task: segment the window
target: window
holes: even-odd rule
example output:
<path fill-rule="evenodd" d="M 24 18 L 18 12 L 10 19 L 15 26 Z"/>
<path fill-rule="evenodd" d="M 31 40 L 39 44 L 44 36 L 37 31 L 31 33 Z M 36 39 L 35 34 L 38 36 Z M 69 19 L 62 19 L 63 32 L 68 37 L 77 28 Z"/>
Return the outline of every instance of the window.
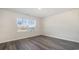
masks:
<path fill-rule="evenodd" d="M 18 32 L 21 32 L 30 31 L 30 32 L 34 30 L 36 26 L 36 20 L 23 18 L 17 18 L 16 25 L 17 23 Z"/>

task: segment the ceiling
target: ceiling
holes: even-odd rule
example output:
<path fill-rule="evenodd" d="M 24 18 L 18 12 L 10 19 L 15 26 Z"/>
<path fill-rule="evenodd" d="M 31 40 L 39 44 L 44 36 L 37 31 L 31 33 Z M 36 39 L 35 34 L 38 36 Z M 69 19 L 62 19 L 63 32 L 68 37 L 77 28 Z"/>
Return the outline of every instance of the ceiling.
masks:
<path fill-rule="evenodd" d="M 71 8 L 40 8 L 42 9 L 36 8 L 9 8 L 7 9 L 13 11 L 26 14 L 31 16 L 42 17 L 42 18 L 46 17 L 60 13 L 65 12 L 71 10 Z"/>

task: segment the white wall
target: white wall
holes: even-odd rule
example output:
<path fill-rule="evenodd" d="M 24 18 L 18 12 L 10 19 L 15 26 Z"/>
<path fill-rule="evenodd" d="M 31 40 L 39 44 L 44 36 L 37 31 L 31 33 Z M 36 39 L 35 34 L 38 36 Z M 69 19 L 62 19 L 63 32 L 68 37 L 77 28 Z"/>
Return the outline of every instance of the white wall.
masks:
<path fill-rule="evenodd" d="M 75 10 L 68 11 L 60 14 L 59 14 L 45 18 L 43 21 L 43 30 L 44 28 L 43 33 L 44 31 L 43 35 L 50 36 L 50 37 L 54 37 L 58 38 L 72 41 L 79 42 L 79 10 L 77 9 Z"/>
<path fill-rule="evenodd" d="M 30 37 L 38 35 L 40 35 L 41 31 L 40 33 L 40 19 L 39 18 L 35 18 L 36 19 L 37 23 L 37 25 L 34 32 L 17 32 L 16 19 L 19 17 L 25 17 L 31 19 L 29 18 L 34 18 L 34 17 L 29 16 L 18 13 L 12 12 L 13 11 L 8 11 L 0 9 L 0 43 L 4 42 L 11 41 L 24 38 Z"/>
<path fill-rule="evenodd" d="M 79 42 L 79 35 L 78 37 L 79 33 L 79 10 L 74 10 L 66 12 L 52 16 L 48 17 L 44 19 L 38 18 L 34 18 L 37 20 L 37 26 L 34 32 L 17 32 L 16 19 L 19 17 L 25 17 L 31 19 L 29 18 L 33 18 L 35 17 L 32 17 L 22 14 L 9 11 L 0 9 L 0 43 L 4 42 L 11 41 L 19 39 L 26 38 L 34 36 L 41 35 L 42 34 L 47 36 L 54 37 L 67 40 Z"/>

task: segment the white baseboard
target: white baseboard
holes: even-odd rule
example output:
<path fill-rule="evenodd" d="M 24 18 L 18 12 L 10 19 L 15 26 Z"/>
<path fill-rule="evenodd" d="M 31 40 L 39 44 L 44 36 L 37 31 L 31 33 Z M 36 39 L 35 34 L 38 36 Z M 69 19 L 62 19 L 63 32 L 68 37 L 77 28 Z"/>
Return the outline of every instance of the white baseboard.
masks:
<path fill-rule="evenodd" d="M 56 38 L 64 40 L 70 41 L 74 42 L 79 43 L 79 41 L 74 40 L 76 39 L 72 40 L 71 38 L 71 40 L 67 38 L 63 38 L 56 36 L 44 34 L 44 36 L 53 37 L 51 38 Z"/>
<path fill-rule="evenodd" d="M 2 41 L 0 41 L 0 43 L 3 43 L 13 41 L 20 40 L 26 38 L 35 37 L 40 35 L 33 35 L 31 36 L 25 37 L 21 37 L 13 39 L 9 39 Z"/>

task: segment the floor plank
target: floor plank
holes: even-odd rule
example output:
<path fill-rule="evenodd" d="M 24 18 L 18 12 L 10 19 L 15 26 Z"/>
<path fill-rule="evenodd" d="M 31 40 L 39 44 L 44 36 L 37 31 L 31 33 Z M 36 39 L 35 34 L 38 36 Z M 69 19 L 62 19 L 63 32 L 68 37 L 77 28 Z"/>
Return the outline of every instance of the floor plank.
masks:
<path fill-rule="evenodd" d="M 38 36 L 30 38 L 23 39 L 15 41 L 14 41 L 3 43 L 0 44 L 0 50 L 79 50 L 79 43 L 74 42 L 70 41 L 63 40 L 61 39 L 53 38 L 45 36 L 41 36 L 43 35 L 39 36 Z"/>

